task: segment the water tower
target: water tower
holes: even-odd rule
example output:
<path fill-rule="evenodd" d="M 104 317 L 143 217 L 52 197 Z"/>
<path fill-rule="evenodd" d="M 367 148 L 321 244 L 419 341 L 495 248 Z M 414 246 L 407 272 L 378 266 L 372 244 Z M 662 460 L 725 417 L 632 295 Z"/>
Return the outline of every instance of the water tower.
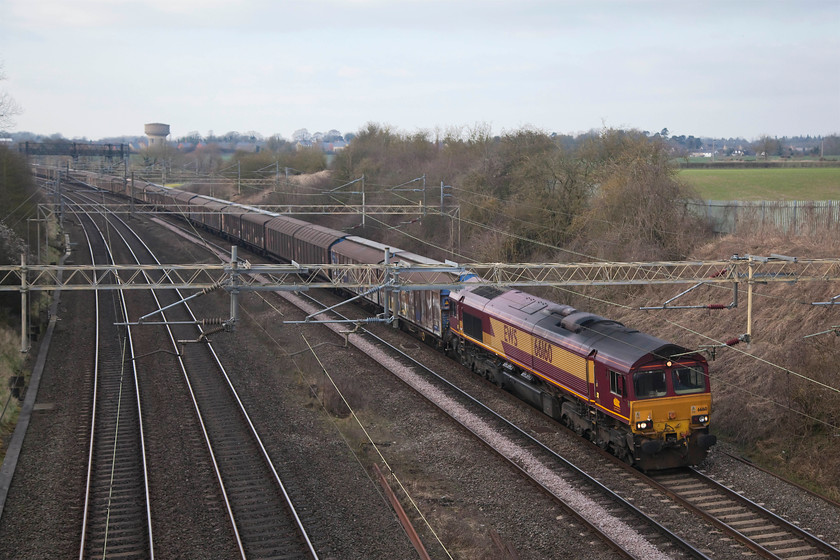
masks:
<path fill-rule="evenodd" d="M 144 126 L 145 133 L 149 140 L 149 148 L 162 147 L 166 144 L 166 138 L 170 133 L 170 125 L 161 123 L 149 123 Z"/>

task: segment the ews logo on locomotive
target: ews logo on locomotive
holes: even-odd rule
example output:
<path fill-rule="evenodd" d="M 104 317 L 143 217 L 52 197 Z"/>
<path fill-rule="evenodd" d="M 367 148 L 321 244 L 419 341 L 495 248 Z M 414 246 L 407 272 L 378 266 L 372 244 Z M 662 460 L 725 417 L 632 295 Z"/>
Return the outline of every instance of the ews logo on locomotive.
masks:
<path fill-rule="evenodd" d="M 504 341 L 509 344 L 516 346 L 518 346 L 517 332 L 516 328 L 508 325 L 504 325 L 503 329 L 504 333 Z"/>

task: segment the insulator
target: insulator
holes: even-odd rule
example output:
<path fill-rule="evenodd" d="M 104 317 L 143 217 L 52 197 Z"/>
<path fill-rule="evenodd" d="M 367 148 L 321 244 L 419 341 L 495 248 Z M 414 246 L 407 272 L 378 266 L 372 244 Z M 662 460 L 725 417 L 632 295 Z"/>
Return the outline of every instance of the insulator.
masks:
<path fill-rule="evenodd" d="M 726 305 L 722 304 L 711 304 L 706 306 L 709 309 L 726 309 L 727 307 Z"/>
<path fill-rule="evenodd" d="M 217 325 L 223 325 L 226 319 L 220 318 L 209 318 L 207 319 L 203 319 L 199 322 L 202 326 Z"/>
<path fill-rule="evenodd" d="M 741 339 L 738 337 L 727 340 L 724 344 L 727 346 L 733 346 L 741 342 Z"/>
<path fill-rule="evenodd" d="M 200 292 L 202 295 L 210 293 L 222 287 L 222 283 L 217 283 L 212 286 L 208 288 L 205 288 Z"/>

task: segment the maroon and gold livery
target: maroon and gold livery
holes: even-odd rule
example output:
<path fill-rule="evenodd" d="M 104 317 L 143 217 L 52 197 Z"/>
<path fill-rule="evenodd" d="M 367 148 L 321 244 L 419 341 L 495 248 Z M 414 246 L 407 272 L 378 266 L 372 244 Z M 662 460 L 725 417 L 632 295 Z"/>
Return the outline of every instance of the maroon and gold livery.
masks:
<path fill-rule="evenodd" d="M 715 440 L 708 432 L 711 403 L 707 362 L 701 355 L 607 319 L 548 301 L 517 290 L 505 290 L 486 285 L 466 284 L 464 289 L 450 293 L 453 311 L 450 318 L 451 348 L 464 364 L 556 418 L 615 454 L 643 469 L 660 469 L 699 463 Z"/>

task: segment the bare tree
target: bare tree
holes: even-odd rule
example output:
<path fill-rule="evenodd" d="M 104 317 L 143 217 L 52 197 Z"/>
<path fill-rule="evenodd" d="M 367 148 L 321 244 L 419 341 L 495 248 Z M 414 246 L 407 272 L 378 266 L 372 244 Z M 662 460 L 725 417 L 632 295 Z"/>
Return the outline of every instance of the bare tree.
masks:
<path fill-rule="evenodd" d="M 13 118 L 14 116 L 22 113 L 22 109 L 17 104 L 13 98 L 5 91 L 0 90 L 0 131 L 3 131 L 15 125 Z M 6 80 L 6 78 L 2 65 L 0 65 L 0 81 Z"/>
<path fill-rule="evenodd" d="M 770 137 L 769 135 L 763 135 L 758 140 L 753 143 L 753 148 L 757 156 L 763 156 L 765 160 L 770 156 L 774 156 L 781 155 L 782 148 L 781 143 L 778 139 Z"/>
<path fill-rule="evenodd" d="M 592 178 L 597 189 L 588 209 L 577 217 L 577 225 L 583 234 L 584 252 L 610 260 L 670 260 L 686 258 L 703 229 L 701 220 L 689 212 L 686 201 L 698 198 L 693 189 L 679 180 L 667 146 L 661 137 L 649 138 L 637 131 L 617 130 L 608 129 L 580 154 L 595 165 Z"/>
<path fill-rule="evenodd" d="M 307 143 L 312 140 L 312 136 L 306 128 L 302 128 L 295 131 L 292 135 L 292 140 L 299 143 Z"/>

